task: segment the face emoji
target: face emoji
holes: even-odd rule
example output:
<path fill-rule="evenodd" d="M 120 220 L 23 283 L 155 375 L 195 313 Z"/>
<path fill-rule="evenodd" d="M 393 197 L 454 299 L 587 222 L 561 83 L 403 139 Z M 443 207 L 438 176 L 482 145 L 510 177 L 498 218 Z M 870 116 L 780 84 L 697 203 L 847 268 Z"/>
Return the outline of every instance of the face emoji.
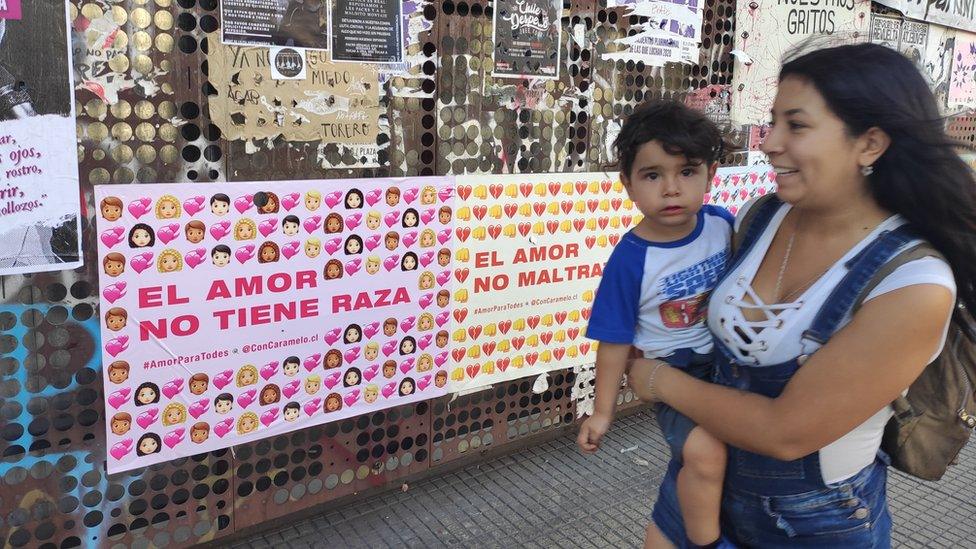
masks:
<path fill-rule="evenodd" d="M 400 194 L 398 190 L 392 188 L 387 190 L 385 197 L 387 205 L 391 207 L 398 206 L 400 199 Z"/>
<path fill-rule="evenodd" d="M 417 265 L 417 259 L 412 255 L 406 255 L 403 260 L 403 271 L 411 271 L 416 269 Z"/>
<path fill-rule="evenodd" d="M 408 354 L 413 353 L 415 349 L 415 345 L 413 341 L 409 339 L 406 339 L 402 341 L 400 348 L 401 350 L 401 354 Z"/>
<path fill-rule="evenodd" d="M 439 293 L 437 297 L 437 306 L 442 308 L 447 306 L 449 302 L 449 296 L 444 294 Z"/>
<path fill-rule="evenodd" d="M 433 288 L 434 284 L 433 276 L 429 273 L 425 273 L 420 277 L 419 284 L 419 289 L 425 290 Z"/>
<path fill-rule="evenodd" d="M 338 263 L 330 263 L 326 267 L 325 275 L 326 279 L 335 279 L 340 278 L 341 274 L 341 268 Z"/>
<path fill-rule="evenodd" d="M 342 399 L 338 398 L 331 397 L 326 400 L 325 407 L 325 412 L 333 412 L 340 409 L 341 405 L 341 400 Z"/>
<path fill-rule="evenodd" d="M 450 210 L 446 209 L 441 209 L 438 214 L 439 220 L 441 224 L 446 224 L 450 223 L 452 214 L 451 214 Z"/>
<path fill-rule="evenodd" d="M 159 208 L 160 217 L 166 219 L 170 219 L 176 217 L 178 208 L 177 204 L 170 200 L 165 200 L 160 203 Z"/>
<path fill-rule="evenodd" d="M 428 187 L 423 190 L 421 200 L 422 204 L 433 204 L 436 200 L 436 193 L 434 189 Z"/>
<path fill-rule="evenodd" d="M 447 267 L 450 261 L 450 253 L 438 252 L 438 264 L 442 267 Z"/>
<path fill-rule="evenodd" d="M 204 238 L 204 229 L 195 228 L 191 227 L 186 230 L 186 236 L 188 241 L 195 244 L 201 242 Z"/>
<path fill-rule="evenodd" d="M 126 323 L 126 318 L 123 316 L 112 315 L 110 314 L 107 318 L 106 323 L 108 328 L 114 331 L 118 331 L 125 327 Z"/>
<path fill-rule="evenodd" d="M 209 429 L 193 428 L 191 431 L 191 438 L 192 442 L 199 444 L 207 440 L 209 436 Z"/>
<path fill-rule="evenodd" d="M 308 193 L 305 197 L 305 204 L 307 209 L 311 211 L 316 211 L 320 206 L 321 200 L 318 196 L 308 195 Z"/>
<path fill-rule="evenodd" d="M 420 241 L 421 247 L 433 247 L 435 244 L 435 237 L 434 232 L 426 231 L 422 233 Z"/>
<path fill-rule="evenodd" d="M 353 370 L 351 370 L 346 372 L 344 379 L 346 386 L 353 386 L 359 383 L 359 373 Z"/>
<path fill-rule="evenodd" d="M 299 407 L 286 407 L 284 411 L 284 419 L 287 421 L 296 421 L 299 416 Z"/>
<path fill-rule="evenodd" d="M 376 359 L 378 355 L 378 347 L 367 346 L 364 352 L 364 356 L 366 360 L 371 361 Z"/>
<path fill-rule="evenodd" d="M 418 223 L 418 219 L 417 214 L 413 211 L 408 211 L 404 214 L 403 221 L 404 226 L 409 228 L 416 227 Z"/>
<path fill-rule="evenodd" d="M 195 395 L 202 395 L 207 389 L 209 383 L 205 380 L 201 380 L 191 380 L 190 385 L 190 392 Z"/>
<path fill-rule="evenodd" d="M 429 330 L 433 328 L 433 321 L 430 316 L 425 315 L 420 318 L 418 322 L 418 326 L 419 330 L 424 331 Z"/>
<path fill-rule="evenodd" d="M 339 352 L 330 352 L 326 354 L 325 363 L 325 369 L 331 369 L 339 367 L 341 362 L 341 358 Z"/>
<path fill-rule="evenodd" d="M 375 402 L 378 398 L 378 389 L 374 386 L 367 386 L 364 391 L 364 399 L 366 403 L 371 404 Z"/>
<path fill-rule="evenodd" d="M 121 218 L 122 212 L 121 206 L 103 203 L 101 207 L 101 211 L 102 217 L 108 221 L 115 221 Z"/>
<path fill-rule="evenodd" d="M 246 415 L 241 418 L 240 423 L 240 429 L 242 433 L 249 433 L 253 431 L 257 428 L 257 423 L 255 419 L 250 416 Z"/>
<path fill-rule="evenodd" d="M 347 208 L 360 208 L 362 205 L 362 199 L 359 194 L 354 192 L 350 192 L 346 198 L 346 204 Z"/>
<path fill-rule="evenodd" d="M 283 224 L 283 231 L 285 235 L 292 236 L 298 234 L 299 230 L 299 224 L 291 221 L 285 221 Z"/>
<path fill-rule="evenodd" d="M 427 354 L 421 356 L 418 362 L 417 371 L 427 371 L 431 369 L 433 365 L 432 358 Z"/>
<path fill-rule="evenodd" d="M 250 385 L 256 383 L 256 379 L 254 373 L 250 369 L 246 369 L 241 372 L 240 379 L 242 386 Z"/>
<path fill-rule="evenodd" d="M 114 277 L 118 276 L 124 272 L 124 262 L 120 261 L 109 260 L 104 262 L 104 269 L 106 274 Z"/>
<path fill-rule="evenodd" d="M 436 339 L 436 346 L 439 348 L 443 348 L 447 345 L 448 341 L 448 335 L 442 332 L 437 334 Z"/>
<path fill-rule="evenodd" d="M 133 231 L 131 239 L 132 244 L 136 247 L 144 247 L 150 244 L 151 240 L 150 234 L 144 229 L 137 229 Z"/>
<path fill-rule="evenodd" d="M 305 252 L 308 258 L 316 258 L 320 253 L 321 248 L 319 244 L 311 242 L 307 242 L 305 245 Z"/>
<path fill-rule="evenodd" d="M 128 370 L 121 368 L 110 368 L 109 375 L 110 381 L 117 384 L 125 382 L 128 378 Z"/>
<path fill-rule="evenodd" d="M 393 377 L 396 373 L 396 363 L 392 361 L 387 361 L 383 367 L 383 374 L 385 378 L 389 379 Z"/>
<path fill-rule="evenodd" d="M 224 399 L 217 399 L 215 402 L 215 411 L 220 414 L 225 414 L 229 412 L 233 409 L 233 404 L 232 400 Z"/>
<path fill-rule="evenodd" d="M 261 248 L 261 259 L 265 262 L 272 262 L 277 260 L 277 253 L 275 249 L 269 246 L 265 246 Z"/>
<path fill-rule="evenodd" d="M 254 238 L 254 231 L 249 223 L 242 223 L 237 225 L 236 232 L 236 236 L 238 240 L 246 240 Z"/>
<path fill-rule="evenodd" d="M 367 228 L 371 230 L 376 230 L 380 225 L 380 217 L 378 213 L 375 215 L 371 214 L 367 216 L 366 223 Z"/>
<path fill-rule="evenodd" d="M 307 394 L 312 395 L 316 394 L 319 391 L 321 383 L 319 379 L 310 378 L 305 381 L 304 388 Z"/>
<path fill-rule="evenodd" d="M 276 211 L 278 207 L 276 198 L 272 195 L 268 195 L 266 204 L 259 209 L 264 213 L 272 213 Z"/>
<path fill-rule="evenodd" d="M 380 271 L 380 264 L 378 260 L 374 259 L 367 259 L 365 268 L 369 275 L 373 275 Z"/>
<path fill-rule="evenodd" d="M 399 239 L 397 235 L 390 234 L 385 237 L 385 245 L 387 249 L 391 251 L 396 249 L 399 243 Z"/>
<path fill-rule="evenodd" d="M 266 388 L 262 391 L 261 398 L 262 403 L 267 404 L 274 403 L 277 399 L 277 393 L 274 389 L 270 388 Z"/>
<path fill-rule="evenodd" d="M 384 331 L 384 335 L 388 336 L 392 336 L 396 333 L 397 329 L 397 324 L 396 320 L 391 318 L 384 322 L 383 331 Z"/>
<path fill-rule="evenodd" d="M 359 329 L 351 326 L 352 327 L 347 328 L 345 335 L 345 339 L 347 343 L 357 343 L 360 339 L 361 335 Z"/>
<path fill-rule="evenodd" d="M 296 375 L 299 371 L 299 363 L 295 362 L 285 362 L 283 369 L 285 375 L 291 377 Z"/>
<path fill-rule="evenodd" d="M 218 216 L 222 216 L 228 213 L 230 204 L 226 201 L 220 200 L 214 200 L 211 204 L 211 209 L 212 213 Z"/>
<path fill-rule="evenodd" d="M 130 429 L 131 425 L 131 421 L 127 419 L 113 419 L 111 423 L 112 432 L 116 435 L 123 435 L 127 433 Z"/>
<path fill-rule="evenodd" d="M 336 233 L 341 232 L 342 228 L 342 223 L 341 219 L 336 216 L 329 216 L 326 222 L 325 230 L 329 233 Z"/>
<path fill-rule="evenodd" d="M 405 396 L 412 394 L 414 389 L 413 382 L 408 379 L 406 379 L 401 382 L 400 387 L 400 395 Z"/>
<path fill-rule="evenodd" d="M 156 399 L 156 393 L 154 389 L 150 387 L 142 387 L 138 392 L 136 396 L 136 400 L 141 404 L 145 405 L 153 403 Z"/>
<path fill-rule="evenodd" d="M 160 267 L 163 272 L 173 272 L 177 271 L 179 266 L 179 262 L 175 255 L 171 254 L 167 254 L 161 258 L 160 263 Z"/>
<path fill-rule="evenodd" d="M 212 257 L 212 261 L 215 266 L 222 267 L 227 266 L 230 262 L 230 253 L 219 251 L 213 253 Z"/>
<path fill-rule="evenodd" d="M 155 453 L 159 448 L 158 444 L 153 438 L 149 437 L 144 437 L 139 443 L 139 448 L 140 452 L 144 455 Z"/>
<path fill-rule="evenodd" d="M 346 254 L 360 254 L 362 246 L 358 240 L 351 238 L 346 241 Z"/>
<path fill-rule="evenodd" d="M 165 414 L 165 423 L 171 424 L 175 424 L 181 422 L 182 418 L 181 414 L 179 410 L 175 408 L 168 408 Z"/>
<path fill-rule="evenodd" d="M 435 387 L 442 388 L 446 385 L 447 377 L 446 373 L 442 372 L 438 372 L 438 373 L 435 377 Z"/>

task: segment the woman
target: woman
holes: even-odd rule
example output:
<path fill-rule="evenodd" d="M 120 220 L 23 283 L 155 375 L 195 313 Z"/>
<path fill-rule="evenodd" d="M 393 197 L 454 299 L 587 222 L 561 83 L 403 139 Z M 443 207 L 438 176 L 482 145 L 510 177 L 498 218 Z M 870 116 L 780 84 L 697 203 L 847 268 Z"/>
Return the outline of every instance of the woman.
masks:
<path fill-rule="evenodd" d="M 891 522 L 885 495 L 886 465 L 878 448 L 891 411 L 890 405 L 940 352 L 957 298 L 969 310 L 976 309 L 976 191 L 972 173 L 958 157 L 944 131 L 934 98 L 917 69 L 901 54 L 878 45 L 864 44 L 815 51 L 784 64 L 772 113 L 772 128 L 762 147 L 777 173 L 779 205 L 763 231 L 740 251 L 710 299 L 708 321 L 715 343 L 717 385 L 700 381 L 665 365 L 634 383 L 642 396 L 658 399 L 681 411 L 730 446 L 723 498 L 723 536 L 733 543 L 746 546 L 889 547 Z M 813 320 L 847 272 L 846 264 L 879 235 L 907 223 L 948 260 L 926 257 L 901 265 L 868 294 L 857 312 L 836 311 L 831 328 L 818 339 Z M 686 543 L 675 493 L 675 463 L 670 464 L 645 539 L 645 547 L 667 547 Z"/>

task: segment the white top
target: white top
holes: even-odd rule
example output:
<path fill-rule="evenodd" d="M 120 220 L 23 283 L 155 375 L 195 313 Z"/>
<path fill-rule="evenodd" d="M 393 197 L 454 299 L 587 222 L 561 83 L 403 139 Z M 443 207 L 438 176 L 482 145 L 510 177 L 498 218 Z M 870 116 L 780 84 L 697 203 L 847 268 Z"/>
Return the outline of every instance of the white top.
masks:
<path fill-rule="evenodd" d="M 781 223 L 792 206 L 785 204 L 776 213 L 767 228 L 740 264 L 715 289 L 708 309 L 708 325 L 713 334 L 723 342 L 740 362 L 760 367 L 784 362 L 805 354 L 810 355 L 820 347 L 816 342 L 801 340 L 802 333 L 809 328 L 821 306 L 846 273 L 843 264 L 876 238 L 880 232 L 896 228 L 906 222 L 900 215 L 891 216 L 844 255 L 820 278 L 790 303 L 765 304 L 752 288 L 751 283 Z M 828 484 L 842 481 L 853 476 L 874 461 L 886 424 L 892 413 L 891 406 L 885 406 L 865 422 L 819 451 L 824 482 Z M 939 258 L 927 257 L 906 263 L 887 276 L 866 298 L 865 302 L 891 291 L 915 284 L 936 284 L 947 288 L 955 295 L 956 287 L 951 267 Z M 741 308 L 757 309 L 765 313 L 765 321 L 749 321 L 742 315 Z M 838 330 L 851 321 L 849 313 L 838 326 Z M 739 220 L 752 204 L 740 211 Z M 932 358 L 938 356 L 945 338 Z M 747 294 L 753 303 L 743 300 Z"/>

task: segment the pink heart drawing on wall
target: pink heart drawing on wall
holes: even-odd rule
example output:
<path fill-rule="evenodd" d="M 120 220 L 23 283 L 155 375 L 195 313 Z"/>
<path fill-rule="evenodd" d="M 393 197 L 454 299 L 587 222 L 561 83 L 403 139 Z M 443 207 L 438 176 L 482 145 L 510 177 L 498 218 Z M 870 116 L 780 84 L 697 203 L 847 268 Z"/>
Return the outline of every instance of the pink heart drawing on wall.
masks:
<path fill-rule="evenodd" d="M 396 268 L 399 264 L 400 257 L 398 254 L 394 254 L 388 257 L 384 261 L 384 266 L 388 272 Z"/>
<path fill-rule="evenodd" d="M 440 244 L 444 244 L 450 240 L 452 232 L 450 229 L 444 229 L 437 233 L 437 238 Z"/>
<path fill-rule="evenodd" d="M 180 229 L 180 225 L 176 222 L 171 224 L 165 225 L 159 228 L 156 233 L 157 238 L 164 244 L 167 244 L 173 240 L 179 235 Z"/>
<path fill-rule="evenodd" d="M 406 204 L 411 204 L 418 197 L 419 193 L 419 188 L 410 188 L 403 192 L 403 198 Z"/>
<path fill-rule="evenodd" d="M 261 221 L 258 226 L 258 229 L 261 234 L 266 237 L 273 233 L 277 231 L 278 225 L 278 218 L 271 218 Z"/>
<path fill-rule="evenodd" d="M 255 246 L 250 244 L 241 247 L 236 250 L 235 256 L 239 262 L 243 264 L 253 258 L 255 254 Z"/>
<path fill-rule="evenodd" d="M 408 316 L 402 320 L 400 325 L 402 330 L 405 332 L 409 331 L 415 324 L 416 320 L 416 316 Z"/>
<path fill-rule="evenodd" d="M 342 242 L 341 238 L 334 238 L 324 243 L 324 247 L 328 254 L 332 254 L 336 252 L 341 246 Z"/>
<path fill-rule="evenodd" d="M 345 265 L 345 270 L 350 276 L 354 274 L 360 270 L 362 261 L 358 258 L 348 261 Z"/>
<path fill-rule="evenodd" d="M 253 195 L 245 195 L 240 197 L 235 200 L 234 205 L 238 212 L 243 214 L 246 211 L 253 206 Z"/>
<path fill-rule="evenodd" d="M 426 375 L 421 378 L 417 380 L 417 384 L 418 390 L 422 391 L 428 387 L 430 383 L 432 375 Z"/>
<path fill-rule="evenodd" d="M 137 416 L 136 423 L 144 429 L 148 428 L 158 420 L 160 410 L 157 408 L 153 408 L 141 413 Z"/>
<path fill-rule="evenodd" d="M 321 405 L 321 398 L 316 398 L 304 404 L 304 411 L 308 416 L 312 416 L 315 412 L 319 410 Z"/>
<path fill-rule="evenodd" d="M 431 334 L 427 334 L 418 339 L 418 346 L 421 350 L 425 350 L 429 346 L 431 342 L 433 337 Z"/>
<path fill-rule="evenodd" d="M 286 195 L 281 198 L 281 203 L 282 207 L 284 207 L 286 211 L 289 211 L 296 206 L 300 198 L 300 193 L 291 193 Z"/>
<path fill-rule="evenodd" d="M 113 247 L 124 239 L 125 231 L 124 227 L 112 227 L 102 232 L 100 236 L 101 241 L 109 248 Z"/>
<path fill-rule="evenodd" d="M 353 230 L 361 224 L 362 214 L 358 213 L 353 213 L 355 214 L 348 215 L 345 220 L 345 225 L 349 230 Z"/>
<path fill-rule="evenodd" d="M 363 378 L 367 381 L 371 381 L 377 374 L 379 370 L 379 364 L 375 364 L 363 370 Z"/>
<path fill-rule="evenodd" d="M 214 376 L 213 381 L 214 386 L 218 389 L 222 389 L 230 383 L 233 378 L 233 370 L 228 369 Z"/>
<path fill-rule="evenodd" d="M 216 223 L 210 227 L 210 232 L 214 239 L 218 241 L 229 233 L 230 229 L 230 221 L 221 221 Z"/>
<path fill-rule="evenodd" d="M 185 428 L 179 428 L 165 435 L 164 439 L 164 443 L 171 449 L 184 440 L 185 436 Z"/>
<path fill-rule="evenodd" d="M 371 206 L 375 205 L 380 199 L 383 193 L 382 189 L 374 189 L 365 195 L 365 199 L 367 203 Z"/>
<path fill-rule="evenodd" d="M 440 328 L 449 321 L 450 312 L 444 311 L 435 316 L 435 321 Z"/>
<path fill-rule="evenodd" d="M 444 351 L 436 356 L 434 360 L 436 366 L 443 366 L 446 362 L 449 355 L 449 351 Z"/>
<path fill-rule="evenodd" d="M 261 377 L 267 381 L 271 379 L 278 372 L 279 368 L 279 361 L 273 361 L 273 362 L 263 365 L 260 371 Z"/>
<path fill-rule="evenodd" d="M 400 367 L 401 372 L 405 374 L 410 371 L 413 367 L 415 363 L 415 359 L 411 357 L 401 362 Z"/>
<path fill-rule="evenodd" d="M 421 296 L 418 302 L 421 308 L 426 309 L 433 301 L 434 295 L 433 293 L 429 293 Z"/>
<path fill-rule="evenodd" d="M 144 252 L 133 256 L 130 260 L 130 265 L 136 272 L 140 274 L 145 270 L 151 266 L 154 255 L 152 252 Z"/>
<path fill-rule="evenodd" d="M 423 267 L 426 267 L 432 263 L 435 253 L 434 251 L 429 251 L 422 254 L 419 259 L 420 262 Z"/>
<path fill-rule="evenodd" d="M 183 208 L 187 213 L 191 217 L 203 210 L 206 199 L 204 196 L 197 196 L 186 199 L 183 203 Z"/>
<path fill-rule="evenodd" d="M 134 444 L 133 440 L 130 438 L 121 441 L 113 445 L 109 453 L 117 460 L 120 460 L 132 451 Z"/>
<path fill-rule="evenodd" d="M 128 348 L 129 337 L 125 335 L 122 335 L 111 339 L 106 343 L 105 348 L 110 355 L 114 357 L 123 352 Z"/>
<path fill-rule="evenodd" d="M 412 246 L 416 242 L 418 234 L 416 231 L 411 231 L 404 234 L 402 238 L 403 245 L 408 248 Z"/>
<path fill-rule="evenodd" d="M 119 282 L 106 286 L 103 290 L 102 294 L 105 299 L 111 303 L 113 303 L 126 295 L 126 290 L 127 284 L 124 282 Z"/>
<path fill-rule="evenodd" d="M 334 344 L 339 338 L 342 332 L 342 328 L 335 328 L 327 332 L 324 336 L 324 340 L 330 345 Z"/>
<path fill-rule="evenodd" d="M 436 213 L 434 209 L 428 209 L 421 213 L 421 219 L 425 225 L 429 223 L 435 218 Z"/>
<path fill-rule="evenodd" d="M 354 361 L 359 357 L 361 348 L 357 346 L 347 350 L 344 354 L 345 361 L 350 363 Z"/>
<path fill-rule="evenodd" d="M 342 371 L 336 371 L 323 379 L 323 383 L 328 389 L 332 389 L 338 384 L 340 379 L 341 379 Z"/>
<path fill-rule="evenodd" d="M 356 403 L 359 399 L 361 393 L 359 389 L 354 389 L 347 394 L 343 397 L 344 403 L 345 401 L 346 406 L 351 406 Z"/>
<path fill-rule="evenodd" d="M 304 219 L 303 226 L 306 231 L 310 234 L 317 230 L 321 224 L 322 220 L 322 216 L 317 215 Z"/>
<path fill-rule="evenodd" d="M 453 196 L 454 192 L 454 187 L 443 187 L 438 193 L 439 199 L 440 197 L 441 202 L 446 202 Z"/>
<path fill-rule="evenodd" d="M 260 418 L 261 423 L 267 427 L 274 423 L 278 417 L 280 412 L 278 408 L 273 408 L 263 413 Z"/>
<path fill-rule="evenodd" d="M 311 372 L 317 367 L 321 360 L 322 356 L 319 352 L 304 359 L 303 364 L 307 371 Z"/>
<path fill-rule="evenodd" d="M 149 211 L 152 200 L 146 197 L 142 197 L 134 200 L 128 204 L 127 210 L 137 219 Z"/>
<path fill-rule="evenodd" d="M 383 345 L 382 349 L 385 356 L 389 356 L 396 351 L 398 344 L 396 340 L 391 340 Z"/>
<path fill-rule="evenodd" d="M 397 382 L 392 382 L 385 384 L 381 391 L 385 398 L 389 398 L 397 392 Z"/>
<path fill-rule="evenodd" d="M 128 399 L 131 394 L 131 388 L 123 388 L 110 394 L 107 399 L 109 403 L 113 408 L 117 409 L 128 401 Z"/>
<path fill-rule="evenodd" d="M 298 241 L 293 241 L 286 244 L 281 247 L 281 253 L 286 259 L 290 259 L 297 254 L 301 247 L 301 243 Z"/>
<path fill-rule="evenodd" d="M 209 408 L 210 402 L 209 400 L 205 398 L 198 401 L 190 405 L 188 409 L 190 415 L 196 419 L 205 413 L 206 413 Z"/>
<path fill-rule="evenodd" d="M 242 408 L 246 408 L 255 401 L 257 390 L 255 389 L 251 389 L 242 394 L 238 399 L 238 403 Z"/>
<path fill-rule="evenodd" d="M 363 333 L 366 338 L 370 338 L 374 336 L 378 332 L 380 324 L 379 322 L 373 322 L 368 325 L 363 327 Z"/>
<path fill-rule="evenodd" d="M 184 256 L 184 260 L 191 269 L 197 267 L 205 261 L 207 254 L 207 250 L 204 248 L 197 248 L 189 252 Z"/>
<path fill-rule="evenodd" d="M 392 227 L 399 221 L 400 213 L 399 211 L 393 211 L 388 213 L 384 216 L 384 220 L 388 227 Z"/>
<path fill-rule="evenodd" d="M 233 429 L 232 428 L 234 422 L 234 418 L 227 418 L 214 425 L 213 430 L 216 435 L 221 438 Z"/>
<path fill-rule="evenodd" d="M 334 191 L 324 196 L 324 200 L 328 207 L 331 208 L 335 207 L 341 200 L 343 194 L 339 191 Z"/>
<path fill-rule="evenodd" d="M 167 383 L 162 387 L 162 392 L 167 398 L 172 399 L 175 395 L 179 393 L 183 387 L 184 383 L 184 378 L 175 378 Z"/>
<path fill-rule="evenodd" d="M 282 393 L 286 398 L 290 398 L 296 394 L 297 394 L 300 389 L 301 385 L 301 380 L 295 380 L 282 387 Z"/>
<path fill-rule="evenodd" d="M 379 244 L 382 238 L 380 234 L 373 234 L 367 238 L 364 242 L 365 247 L 370 251 L 374 250 Z"/>

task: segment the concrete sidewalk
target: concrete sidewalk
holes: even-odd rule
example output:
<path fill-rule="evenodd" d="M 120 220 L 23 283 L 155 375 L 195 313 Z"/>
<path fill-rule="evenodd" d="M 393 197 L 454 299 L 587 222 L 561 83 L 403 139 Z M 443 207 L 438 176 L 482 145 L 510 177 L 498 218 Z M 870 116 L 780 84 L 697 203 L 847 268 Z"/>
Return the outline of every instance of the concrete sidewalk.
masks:
<path fill-rule="evenodd" d="M 576 450 L 573 434 L 454 472 L 412 484 L 408 490 L 382 494 L 235 542 L 234 548 L 381 547 L 531 547 L 546 548 L 639 547 L 668 454 L 651 412 L 643 411 L 616 421 L 597 456 L 583 456 Z M 940 483 L 924 483 L 892 471 L 889 480 L 890 503 L 895 525 L 894 546 L 976 548 L 976 443 L 971 443 L 964 451 L 960 463 Z"/>

